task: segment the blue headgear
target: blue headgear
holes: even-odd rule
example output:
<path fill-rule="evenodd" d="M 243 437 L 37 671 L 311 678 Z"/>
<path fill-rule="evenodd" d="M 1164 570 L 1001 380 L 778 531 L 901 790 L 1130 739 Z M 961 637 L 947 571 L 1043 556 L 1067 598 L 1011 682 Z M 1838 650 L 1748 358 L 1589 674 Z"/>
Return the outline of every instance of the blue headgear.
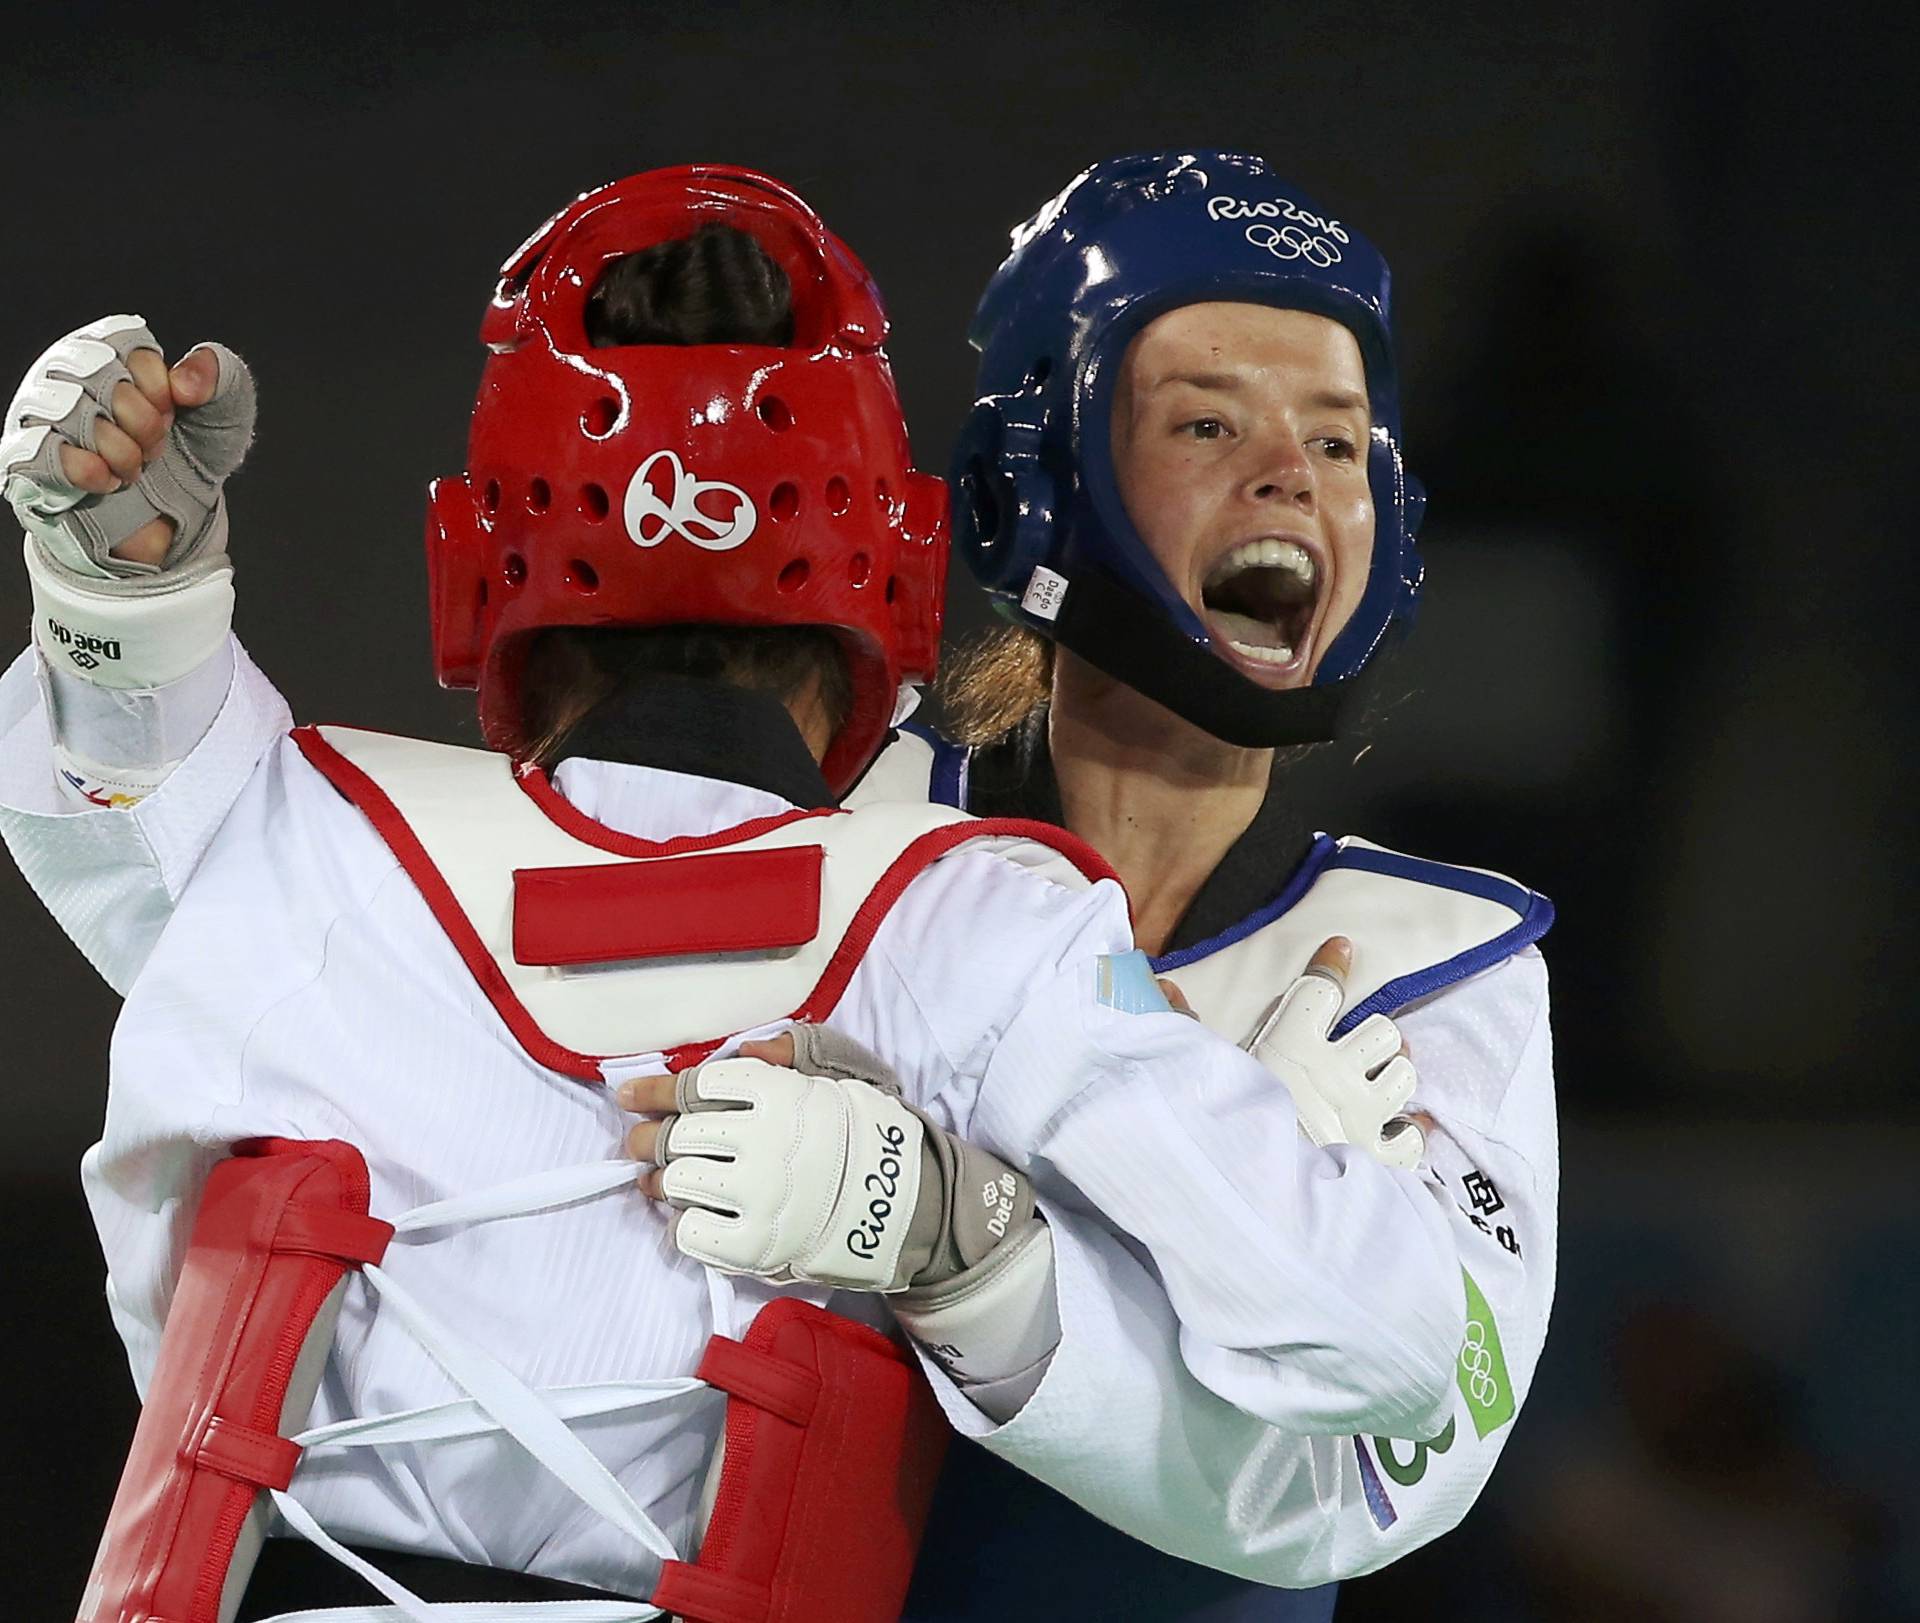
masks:
<path fill-rule="evenodd" d="M 1371 244 L 1285 183 L 1257 156 L 1221 152 L 1151 154 L 1110 160 L 1088 169 L 1013 234 L 1013 247 L 978 305 L 969 337 L 981 355 L 978 401 L 958 443 L 954 466 L 956 547 L 999 608 L 1217 736 L 1240 745 L 1267 746 L 1332 738 L 1355 675 L 1412 614 L 1423 573 L 1414 540 L 1425 496 L 1402 468 L 1398 391 L 1389 327 L 1389 270 Z M 1318 313 L 1345 325 L 1359 342 L 1370 397 L 1373 438 L 1367 458 L 1376 528 L 1368 584 L 1351 619 L 1323 654 L 1311 687 L 1277 692 L 1262 688 L 1215 654 L 1206 625 L 1166 577 L 1135 530 L 1118 493 L 1110 440 L 1112 393 L 1127 344 L 1147 323 L 1170 309 L 1206 301 L 1250 302 Z"/>

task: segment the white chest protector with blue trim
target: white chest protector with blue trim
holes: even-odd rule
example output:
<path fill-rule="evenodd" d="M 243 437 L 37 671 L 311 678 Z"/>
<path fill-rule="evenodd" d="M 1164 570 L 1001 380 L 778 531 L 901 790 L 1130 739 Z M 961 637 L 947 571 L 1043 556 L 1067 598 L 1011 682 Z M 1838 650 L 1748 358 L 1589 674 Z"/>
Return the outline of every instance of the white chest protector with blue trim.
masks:
<path fill-rule="evenodd" d="M 1549 900 L 1496 873 L 1401 855 L 1358 838 L 1321 837 L 1283 893 L 1212 939 L 1154 959 L 1155 972 L 1176 982 L 1208 1027 L 1244 1044 L 1276 998 L 1302 972 L 1315 950 L 1332 935 L 1346 936 L 1354 943 L 1348 1006 L 1335 1031 L 1348 1031 L 1372 1013 L 1394 1013 L 1473 974 L 1502 962 L 1545 934 L 1554 917 Z M 965 799 L 968 751 L 917 732 L 901 731 L 845 802 L 850 808 L 886 800 L 918 800 L 958 806 Z"/>

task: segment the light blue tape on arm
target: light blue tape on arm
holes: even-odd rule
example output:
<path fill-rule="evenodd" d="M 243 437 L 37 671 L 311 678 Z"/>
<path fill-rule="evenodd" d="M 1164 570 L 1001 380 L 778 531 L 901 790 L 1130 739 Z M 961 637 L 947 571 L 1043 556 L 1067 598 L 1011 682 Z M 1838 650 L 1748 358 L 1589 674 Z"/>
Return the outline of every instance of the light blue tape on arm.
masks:
<path fill-rule="evenodd" d="M 1125 1013 L 1171 1012 L 1172 1006 L 1156 981 L 1150 960 L 1143 951 L 1137 949 L 1124 954 L 1100 956 L 1097 960 L 1096 998 L 1099 1003 Z"/>

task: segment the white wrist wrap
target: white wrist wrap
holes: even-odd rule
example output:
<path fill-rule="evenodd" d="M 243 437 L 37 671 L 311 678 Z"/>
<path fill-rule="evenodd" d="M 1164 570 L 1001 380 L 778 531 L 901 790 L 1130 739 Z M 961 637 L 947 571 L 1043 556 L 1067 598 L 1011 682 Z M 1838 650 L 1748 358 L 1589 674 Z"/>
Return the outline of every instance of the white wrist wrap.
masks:
<path fill-rule="evenodd" d="M 33 600 L 35 638 L 50 666 L 105 688 L 147 691 L 182 679 L 216 653 L 230 630 L 235 600 L 230 566 L 198 575 L 175 591 L 148 591 L 139 595 L 91 588 L 47 561 L 30 539 L 24 549 Z"/>
<path fill-rule="evenodd" d="M 1061 1338 L 1051 1234 L 1045 1222 L 1035 1217 L 1026 1232 L 997 1246 L 984 1262 L 938 1286 L 913 1288 L 894 1298 L 891 1305 L 899 1323 L 957 1382 L 968 1386 L 1001 1380 L 1028 1370 L 1053 1353 Z"/>

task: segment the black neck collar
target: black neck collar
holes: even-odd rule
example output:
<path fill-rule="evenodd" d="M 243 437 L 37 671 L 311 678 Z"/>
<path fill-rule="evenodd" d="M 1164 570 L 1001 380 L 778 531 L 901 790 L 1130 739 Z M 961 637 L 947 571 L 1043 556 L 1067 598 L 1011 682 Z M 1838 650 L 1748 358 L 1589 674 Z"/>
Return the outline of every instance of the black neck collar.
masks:
<path fill-rule="evenodd" d="M 668 770 L 732 783 L 770 793 L 806 810 L 834 806 L 837 802 L 788 709 L 772 695 L 692 678 L 660 675 L 616 691 L 581 718 L 563 739 L 551 764 L 581 758 Z"/>
<path fill-rule="evenodd" d="M 1265 796 L 1254 817 L 1199 889 L 1162 950 L 1162 955 L 1195 946 L 1225 931 L 1279 895 L 1313 847 L 1312 832 L 1298 816 L 1283 789 L 1285 750 L 1278 752 Z M 1047 740 L 1047 713 L 1044 707 L 1004 740 L 973 750 L 968 769 L 967 810 L 982 816 L 1024 817 L 1065 826 L 1059 791 Z"/>

